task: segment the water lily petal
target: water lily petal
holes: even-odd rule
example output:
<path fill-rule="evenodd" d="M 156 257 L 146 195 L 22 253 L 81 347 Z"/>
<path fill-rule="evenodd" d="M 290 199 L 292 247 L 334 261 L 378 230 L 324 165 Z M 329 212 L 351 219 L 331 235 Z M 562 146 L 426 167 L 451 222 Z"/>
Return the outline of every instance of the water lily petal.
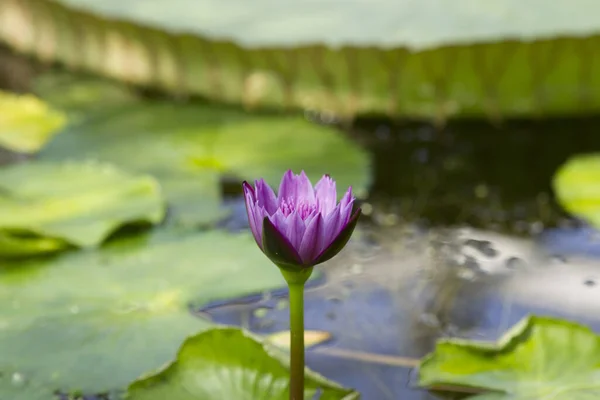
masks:
<path fill-rule="evenodd" d="M 286 224 L 287 226 L 286 232 L 286 236 L 292 245 L 296 250 L 300 249 L 301 242 L 305 232 L 306 228 L 305 223 L 300 216 L 296 213 L 291 213 L 287 218 Z"/>
<path fill-rule="evenodd" d="M 333 211 L 336 205 L 337 199 L 336 184 L 334 180 L 328 175 L 324 175 L 315 185 L 315 194 L 317 201 L 318 206 L 323 215 L 326 216 Z"/>
<path fill-rule="evenodd" d="M 263 238 L 262 247 L 263 251 L 271 261 L 281 268 L 293 270 L 297 270 L 303 263 L 298 253 L 285 236 L 273 223 L 268 216 L 263 219 Z"/>
<path fill-rule="evenodd" d="M 263 231 L 261 228 L 262 226 L 261 222 L 267 215 L 266 210 L 263 208 L 257 205 L 252 209 L 253 213 L 253 217 L 254 221 L 257 231 L 257 239 L 260 243 L 262 249 Z"/>
<path fill-rule="evenodd" d="M 264 207 L 267 212 L 271 215 L 275 213 L 278 207 L 277 198 L 273 190 L 263 179 L 255 181 L 255 195 L 258 205 Z"/>
<path fill-rule="evenodd" d="M 354 199 L 352 193 L 352 187 L 349 187 L 348 189 L 340 201 L 340 204 L 342 208 L 348 207 L 347 206 L 351 203 L 352 203 Z"/>
<path fill-rule="evenodd" d="M 304 218 L 304 224 L 306 227 L 310 225 L 311 221 L 316 217 L 321 214 L 318 209 L 316 209 L 309 214 L 309 215 Z"/>
<path fill-rule="evenodd" d="M 315 204 L 316 201 L 315 196 L 315 192 L 312 184 L 306 173 L 302 170 L 299 175 L 296 179 L 297 189 L 297 196 L 298 202 L 302 202 L 310 204 Z"/>
<path fill-rule="evenodd" d="M 270 216 L 270 220 L 279 231 L 283 234 L 285 234 L 287 230 L 287 218 L 284 214 L 281 209 L 277 209 L 277 210 L 274 214 Z"/>
<path fill-rule="evenodd" d="M 290 169 L 284 175 L 281 181 L 278 194 L 278 203 L 280 204 L 283 199 L 295 205 L 302 202 L 310 204 L 315 204 L 315 199 L 314 190 L 310 181 L 303 170 L 297 177 Z"/>
<path fill-rule="evenodd" d="M 322 215 L 318 213 L 307 226 L 300 245 L 299 253 L 302 260 L 305 264 L 310 265 L 314 256 L 319 253 L 320 250 L 318 249 L 319 241 L 323 235 L 324 224 Z"/>
<path fill-rule="evenodd" d="M 253 235 L 258 245 L 262 248 L 262 230 L 260 226 L 261 225 L 257 225 L 257 219 L 255 213 L 256 202 L 254 189 L 245 180 L 242 185 L 244 194 L 246 209 L 248 217 L 248 221 Z"/>
<path fill-rule="evenodd" d="M 341 200 L 339 204 L 340 207 L 341 223 L 344 224 L 348 223 L 352 215 L 354 203 L 354 198 L 352 195 L 352 189 L 351 186 L 344 195 Z"/>
<path fill-rule="evenodd" d="M 352 216 L 347 224 L 343 228 L 337 236 L 330 245 L 321 252 L 313 261 L 313 266 L 327 261 L 339 253 L 344 247 L 347 243 L 351 236 L 355 228 L 360 215 L 361 215 L 361 209 L 359 208 Z"/>
<path fill-rule="evenodd" d="M 324 239 L 322 243 L 320 243 L 319 249 L 319 253 L 331 244 L 340 231 L 342 226 L 341 219 L 340 208 L 340 204 L 334 208 L 334 209 L 324 220 L 324 233 L 323 237 Z"/>
<path fill-rule="evenodd" d="M 278 204 L 280 204 L 283 199 L 288 199 L 295 195 L 295 176 L 292 170 L 287 170 L 284 174 L 281 180 L 277 195 L 278 197 Z"/>
<path fill-rule="evenodd" d="M 248 198 L 250 199 L 252 204 L 256 201 L 255 192 L 254 188 L 246 181 L 245 180 L 242 184 L 244 195 L 247 195 L 247 200 Z"/>

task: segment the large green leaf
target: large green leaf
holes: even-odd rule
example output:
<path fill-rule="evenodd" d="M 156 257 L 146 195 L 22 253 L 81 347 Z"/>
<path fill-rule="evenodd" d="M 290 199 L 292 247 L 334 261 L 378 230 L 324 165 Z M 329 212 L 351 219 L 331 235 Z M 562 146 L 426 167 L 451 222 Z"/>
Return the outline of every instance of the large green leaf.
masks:
<path fill-rule="evenodd" d="M 23 95 L 21 96 L 0 92 L 0 146 L 16 152 L 27 153 L 33 153 L 37 151 L 58 131 L 63 128 L 66 122 L 66 117 L 63 113 L 53 109 L 39 99 L 30 95 Z"/>
<path fill-rule="evenodd" d="M 556 173 L 553 180 L 553 186 L 555 194 L 560 204 L 568 211 L 588 221 L 596 227 L 600 228 L 600 155 L 596 154 L 583 155 L 576 156 L 568 160 Z"/>
<path fill-rule="evenodd" d="M 57 390 L 93 393 L 122 388 L 143 374 L 159 368 L 172 360 L 184 339 L 210 326 L 209 322 L 192 315 L 188 309 L 191 302 L 200 305 L 213 300 L 235 297 L 285 285 L 281 275 L 259 250 L 250 234 L 233 235 L 215 231 L 203 234 L 189 234 L 160 231 L 148 236 L 140 236 L 111 243 L 101 250 L 68 253 L 48 260 L 1 264 L 0 272 L 0 344 L 0 378 L 0 399 L 15 399 L 16 390 L 10 377 L 17 373 L 27 384 L 19 387 L 20 398 L 30 400 L 48 400 L 49 394 Z"/>
<path fill-rule="evenodd" d="M 110 165 L 94 163 L 63 163 L 31 162 L 0 169 L 0 255 L 18 255 L 22 253 L 51 251 L 61 247 L 60 241 L 77 246 L 90 247 L 98 245 L 109 235 L 122 225 L 133 222 L 159 223 L 164 217 L 164 203 L 159 186 L 155 179 L 149 176 L 132 175 L 119 170 Z M 42 237 L 42 239 L 23 237 L 24 234 Z"/>
<path fill-rule="evenodd" d="M 84 159 L 90 158 L 113 163 L 130 170 L 153 174 L 159 181 L 172 208 L 175 221 L 188 224 L 201 224 L 214 221 L 222 216 L 220 180 L 226 175 L 232 175 L 238 179 L 254 180 L 263 177 L 273 184 L 277 184 L 288 167 L 296 170 L 305 169 L 311 178 L 316 179 L 327 172 L 337 180 L 340 189 L 353 184 L 358 191 L 364 191 L 369 179 L 369 160 L 365 153 L 335 130 L 314 124 L 297 117 L 275 116 L 252 116 L 238 110 L 195 103 L 188 104 L 160 103 L 137 103 L 75 126 L 59 135 L 41 154 L 43 160 Z"/>
<path fill-rule="evenodd" d="M 157 374 L 139 380 L 131 385 L 128 392 L 128 399 L 133 400 L 221 400 L 225 399 L 248 400 L 287 400 L 289 396 L 288 384 L 289 374 L 287 356 L 251 336 L 247 332 L 231 328 L 215 328 L 199 334 L 186 340 L 180 350 L 176 361 Z M 320 400 L 358 399 L 357 393 L 339 386 L 307 369 L 305 379 L 305 398 L 312 398 L 320 388 Z"/>
<path fill-rule="evenodd" d="M 501 338 L 496 345 L 456 339 L 441 340 L 437 345 L 435 351 L 423 360 L 420 367 L 419 384 L 426 387 L 436 387 L 477 388 L 487 393 L 471 397 L 472 400 L 537 400 L 542 399 L 565 400 L 588 400 L 600 398 L 600 337 L 586 327 L 574 323 L 546 317 L 528 317 L 520 322 Z"/>
<path fill-rule="evenodd" d="M 490 118 L 591 113 L 600 111 L 600 76 L 594 63 L 600 39 L 599 3 L 594 0 L 554 1 L 489 0 L 484 2 L 462 0 L 353 2 L 341 5 L 332 0 L 317 3 L 306 0 L 284 5 L 265 0 L 259 3 L 182 0 L 167 1 L 135 0 L 129 1 L 69 0 L 67 5 L 51 0 L 4 0 L 0 5 L 0 39 L 18 51 L 112 78 L 178 95 L 201 95 L 217 101 L 241 103 L 250 107 L 315 109 L 345 115 L 360 113 L 386 113 L 393 116 L 434 118 L 486 116 Z"/>

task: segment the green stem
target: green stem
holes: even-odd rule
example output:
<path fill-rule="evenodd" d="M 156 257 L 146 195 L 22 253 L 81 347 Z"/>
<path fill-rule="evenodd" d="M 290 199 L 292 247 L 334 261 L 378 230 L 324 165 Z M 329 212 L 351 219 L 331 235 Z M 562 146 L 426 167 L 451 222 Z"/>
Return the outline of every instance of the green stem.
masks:
<path fill-rule="evenodd" d="M 290 400 L 304 400 L 304 377 L 305 363 L 304 359 L 305 355 L 304 340 L 304 286 L 306 282 L 310 277 L 313 271 L 313 267 L 293 269 L 279 265 L 282 274 L 288 285 L 289 291 L 290 329 Z"/>
<path fill-rule="evenodd" d="M 289 283 L 290 332 L 290 400 L 304 400 L 304 381 L 305 359 L 304 334 L 304 283 Z"/>

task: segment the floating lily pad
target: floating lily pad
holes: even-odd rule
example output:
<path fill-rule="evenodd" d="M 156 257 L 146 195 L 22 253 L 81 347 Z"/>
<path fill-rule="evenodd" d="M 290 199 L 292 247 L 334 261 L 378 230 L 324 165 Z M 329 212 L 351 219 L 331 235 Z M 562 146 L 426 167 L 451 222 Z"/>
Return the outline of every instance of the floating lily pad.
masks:
<path fill-rule="evenodd" d="M 41 100 L 31 95 L 17 95 L 0 92 L 0 146 L 13 151 L 23 153 L 34 153 L 44 146 L 48 140 L 66 124 L 68 118 L 61 112 L 51 108 Z"/>
<path fill-rule="evenodd" d="M 259 292 L 285 285 L 280 273 L 262 254 L 249 234 L 233 235 L 217 231 L 201 234 L 192 234 L 159 231 L 110 243 L 102 249 L 67 253 L 49 260 L 2 264 L 0 270 L 0 348 L 0 376 L 8 377 L 18 373 L 28 385 L 22 385 L 21 398 L 29 400 L 47 399 L 53 391 L 96 393 L 123 388 L 143 374 L 160 368 L 172 360 L 184 339 L 211 326 L 209 322 L 192 315 L 188 308 L 191 303 L 197 304 Z M 0 379 L 0 399 L 14 399 L 15 390 L 10 379 Z M 42 387 L 46 397 L 35 396 Z"/>
<path fill-rule="evenodd" d="M 0 169 L 0 250 L 0 254 L 12 255 L 25 252 L 39 253 L 56 250 L 67 244 L 84 247 L 96 246 L 119 227 L 127 223 L 143 221 L 153 223 L 159 223 L 164 218 L 164 204 L 159 186 L 155 179 L 149 176 L 132 175 L 119 170 L 110 165 L 93 163 L 65 163 L 31 162 Z M 25 234 L 51 239 L 39 239 L 22 236 Z M 14 249 L 10 242 L 17 245 Z"/>
<path fill-rule="evenodd" d="M 289 396 L 288 384 L 289 374 L 287 356 L 238 329 L 228 328 L 215 328 L 199 334 L 186 340 L 180 350 L 176 361 L 156 375 L 141 379 L 130 386 L 128 396 L 129 400 L 194 400 L 198 399 L 209 400 L 236 399 L 259 400 L 287 400 Z M 319 400 L 343 400 L 358 399 L 358 393 L 344 388 L 311 371 L 306 371 L 305 398 L 314 398 L 318 388 L 321 390 Z"/>
<path fill-rule="evenodd" d="M 554 400 L 584 400 L 600 398 L 600 337 L 586 327 L 573 323 L 552 318 L 538 317 L 529 317 L 520 322 L 495 344 L 488 344 L 462 340 L 443 340 L 438 343 L 434 352 L 423 360 L 420 367 L 420 385 L 427 387 L 454 387 L 460 391 L 472 392 L 477 389 L 484 393 L 469 398 L 475 400 L 523 400 L 552 398 Z"/>
<path fill-rule="evenodd" d="M 226 176 L 234 176 L 238 181 L 262 178 L 273 184 L 278 184 L 285 170 L 291 168 L 297 171 L 304 169 L 315 182 L 322 174 L 329 173 L 337 180 L 339 187 L 354 186 L 357 191 L 365 190 L 369 180 L 369 161 L 366 153 L 334 129 L 314 124 L 299 117 L 264 115 L 253 116 L 239 110 L 202 104 L 149 103 L 131 105 L 101 119 L 94 119 L 65 131 L 45 149 L 41 156 L 43 160 L 94 159 L 113 163 L 127 169 L 152 174 L 159 180 L 172 209 L 175 221 L 188 224 L 206 224 L 222 218 L 220 181 Z"/>
<path fill-rule="evenodd" d="M 577 156 L 572 158 L 557 171 L 554 177 L 553 186 L 556 196 L 560 204 L 569 212 L 586 220 L 592 224 L 597 228 L 600 228 L 600 155 L 596 154 Z"/>

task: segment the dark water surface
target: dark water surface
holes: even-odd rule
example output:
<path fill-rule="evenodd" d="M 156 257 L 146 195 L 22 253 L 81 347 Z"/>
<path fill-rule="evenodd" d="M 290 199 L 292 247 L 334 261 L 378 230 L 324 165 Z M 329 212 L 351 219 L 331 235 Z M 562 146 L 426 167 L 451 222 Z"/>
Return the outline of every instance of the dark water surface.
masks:
<path fill-rule="evenodd" d="M 392 126 L 375 121 L 358 121 L 355 131 L 373 154 L 375 170 L 371 193 L 374 201 L 404 215 L 417 216 L 435 225 L 461 223 L 484 227 L 496 226 L 501 229 L 517 232 L 523 231 L 523 221 L 556 225 L 564 215 L 554 201 L 551 188 L 552 176 L 562 163 L 575 154 L 600 151 L 600 136 L 597 131 L 600 121 L 600 116 L 580 119 L 555 119 L 531 121 L 508 121 L 498 128 L 485 121 L 450 122 L 443 130 L 436 130 L 429 124 L 414 123 Z"/>

